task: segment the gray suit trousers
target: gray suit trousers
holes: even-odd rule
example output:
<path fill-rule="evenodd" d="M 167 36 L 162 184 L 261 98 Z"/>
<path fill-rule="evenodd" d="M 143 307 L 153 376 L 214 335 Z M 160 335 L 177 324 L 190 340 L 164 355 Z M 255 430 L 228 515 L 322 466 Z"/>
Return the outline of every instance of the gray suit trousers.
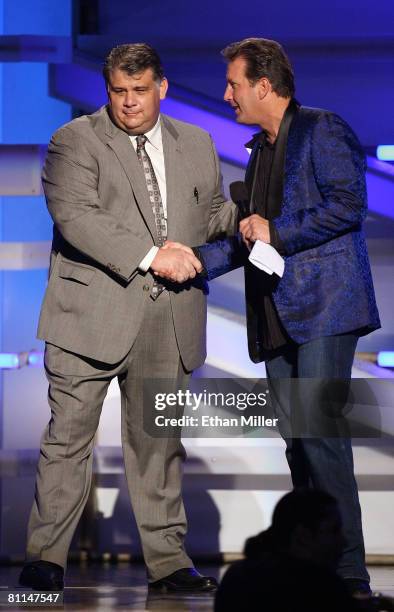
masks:
<path fill-rule="evenodd" d="M 125 469 L 130 497 L 141 539 L 149 580 L 157 580 L 183 567 L 194 567 L 185 551 L 183 543 L 187 527 L 181 492 L 182 465 L 186 453 L 179 438 L 152 438 L 143 430 L 143 378 L 172 378 L 181 388 L 186 385 L 189 375 L 184 369 L 179 354 L 173 324 L 169 296 L 166 290 L 156 301 L 147 299 L 143 322 L 132 349 L 119 364 L 111 365 L 95 361 L 69 352 L 50 344 L 46 345 L 45 364 L 49 385 L 49 399 L 51 418 L 42 438 L 40 457 L 37 471 L 36 492 L 28 527 L 27 559 L 32 560 L 40 559 L 53 562 L 65 567 L 70 543 L 88 497 L 91 484 L 94 438 L 98 427 L 102 405 L 112 378 L 118 377 L 122 401 L 122 441 Z"/>

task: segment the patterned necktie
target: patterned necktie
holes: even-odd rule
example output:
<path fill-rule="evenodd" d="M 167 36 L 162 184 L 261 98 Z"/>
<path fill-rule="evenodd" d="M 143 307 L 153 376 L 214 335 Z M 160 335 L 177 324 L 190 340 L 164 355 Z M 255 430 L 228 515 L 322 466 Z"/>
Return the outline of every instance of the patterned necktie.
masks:
<path fill-rule="evenodd" d="M 136 151 L 138 159 L 142 166 L 144 173 L 150 201 L 151 202 L 155 221 L 157 237 L 157 246 L 163 246 L 167 238 L 167 225 L 159 187 L 155 173 L 150 159 L 145 149 L 145 144 L 148 139 L 145 135 L 137 135 L 137 146 Z M 151 292 L 151 297 L 155 300 L 165 288 L 162 284 L 155 280 Z"/>

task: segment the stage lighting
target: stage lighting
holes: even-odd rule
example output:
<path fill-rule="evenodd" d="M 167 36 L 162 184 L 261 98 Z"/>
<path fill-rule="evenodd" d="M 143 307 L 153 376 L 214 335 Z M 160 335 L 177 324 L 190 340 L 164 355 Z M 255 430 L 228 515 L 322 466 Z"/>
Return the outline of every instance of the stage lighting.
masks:
<path fill-rule="evenodd" d="M 31 352 L 30 352 L 28 356 L 27 365 L 32 366 L 43 366 L 43 357 L 44 357 L 42 352 L 33 351 Z"/>
<path fill-rule="evenodd" d="M 387 367 L 394 368 L 394 351 L 381 351 L 378 353 L 377 360 L 377 364 L 382 367 Z"/>
<path fill-rule="evenodd" d="M 0 353 L 0 369 L 15 369 L 19 367 L 19 358 L 18 354 L 8 353 Z"/>
<path fill-rule="evenodd" d="M 386 161 L 394 161 L 394 145 L 378 145 L 376 151 L 376 156 L 379 160 Z"/>
<path fill-rule="evenodd" d="M 28 352 L 22 352 L 18 354 L 14 353 L 0 353 L 0 369 L 16 369 L 21 368 L 27 366 L 36 366 L 43 367 L 43 353 L 33 350 Z"/>

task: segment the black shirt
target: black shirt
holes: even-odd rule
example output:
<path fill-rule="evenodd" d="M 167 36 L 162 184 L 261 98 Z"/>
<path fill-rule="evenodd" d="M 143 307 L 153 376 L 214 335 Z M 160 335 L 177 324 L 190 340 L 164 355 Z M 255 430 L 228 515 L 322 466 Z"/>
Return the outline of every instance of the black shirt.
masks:
<path fill-rule="evenodd" d="M 269 275 L 253 266 L 253 281 L 258 289 L 259 315 L 259 334 L 264 350 L 273 350 L 288 343 L 288 337 L 281 323 L 272 298 L 272 293 L 278 281 L 278 277 L 274 275 Z M 246 183 L 252 203 L 254 212 L 270 221 L 280 214 L 280 210 L 270 210 L 268 206 L 268 198 L 270 177 L 275 148 L 275 143 L 271 145 L 262 131 L 258 138 L 261 147 L 254 156 L 251 170 L 248 174 Z M 270 222 L 271 245 L 280 250 L 279 238 L 276 234 L 274 226 Z"/>

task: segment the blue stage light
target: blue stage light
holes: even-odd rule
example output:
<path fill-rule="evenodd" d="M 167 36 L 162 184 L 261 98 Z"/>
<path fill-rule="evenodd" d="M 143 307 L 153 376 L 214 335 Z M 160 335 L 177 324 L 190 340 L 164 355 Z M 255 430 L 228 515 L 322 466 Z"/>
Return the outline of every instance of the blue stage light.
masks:
<path fill-rule="evenodd" d="M 34 350 L 30 352 L 22 352 L 18 354 L 12 353 L 0 353 L 0 369 L 16 369 L 21 368 L 27 366 L 35 366 L 42 367 L 44 362 L 44 357 L 43 353 Z"/>
<path fill-rule="evenodd" d="M 32 366 L 43 366 L 43 357 L 44 357 L 42 352 L 33 351 L 28 355 L 27 365 Z"/>
<path fill-rule="evenodd" d="M 380 351 L 378 354 L 377 358 L 377 362 L 379 366 L 383 367 L 387 367 L 394 368 L 394 351 Z"/>
<path fill-rule="evenodd" d="M 19 358 L 18 354 L 6 353 L 0 353 L 0 369 L 15 369 L 19 367 Z"/>
<path fill-rule="evenodd" d="M 394 145 L 379 145 L 376 150 L 376 155 L 379 160 L 386 161 L 394 161 Z"/>

